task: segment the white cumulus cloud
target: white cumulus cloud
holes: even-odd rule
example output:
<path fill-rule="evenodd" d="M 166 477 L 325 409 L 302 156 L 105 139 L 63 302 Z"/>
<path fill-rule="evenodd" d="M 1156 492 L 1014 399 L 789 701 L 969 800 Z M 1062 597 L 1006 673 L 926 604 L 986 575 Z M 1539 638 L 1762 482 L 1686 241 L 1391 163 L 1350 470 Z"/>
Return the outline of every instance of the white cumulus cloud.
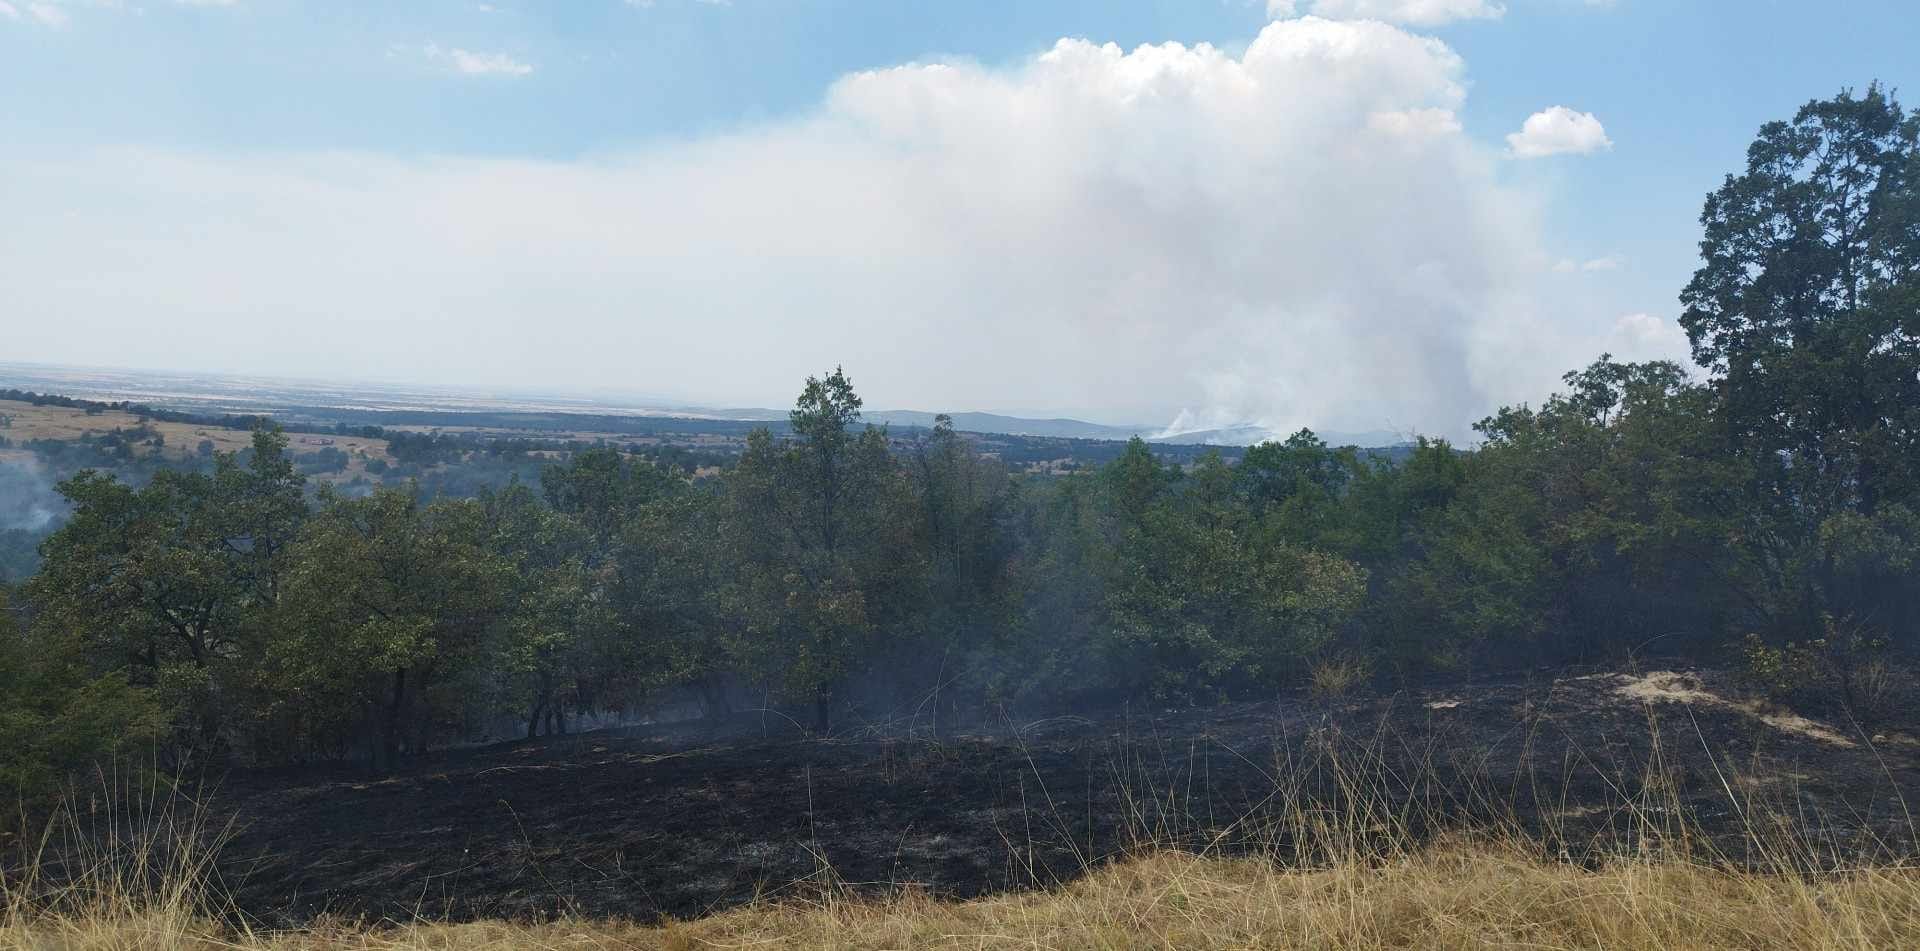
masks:
<path fill-rule="evenodd" d="M 1593 115 L 1557 105 L 1531 115 L 1524 123 L 1520 131 L 1507 135 L 1509 153 L 1515 158 L 1532 159 L 1564 154 L 1587 154 L 1612 148 L 1613 142 L 1608 137 L 1601 122 Z"/>
<path fill-rule="evenodd" d="M 1557 273 L 1594 272 L 1616 271 L 1624 267 L 1626 263 L 1625 257 L 1618 254 L 1611 254 L 1601 257 L 1580 261 L 1570 258 L 1562 259 L 1554 264 L 1553 270 Z"/>
<path fill-rule="evenodd" d="M 43 25 L 55 28 L 61 28 L 68 25 L 71 18 L 62 8 L 51 3 L 27 3 L 25 9 L 30 17 Z"/>
<path fill-rule="evenodd" d="M 1456 433 L 1501 402 L 1536 399 L 1610 343 L 1615 314 L 1553 288 L 1539 196 L 1502 181 L 1498 144 L 1474 141 L 1455 118 L 1465 101 L 1465 64 L 1448 46 L 1380 22 L 1274 21 L 1238 55 L 1205 45 L 1110 46 L 1069 39 L 1017 65 L 913 64 L 845 76 L 808 114 L 702 138 L 571 160 L 418 157 L 332 152 L 211 153 L 154 148 L 0 153 L 0 177 L 13 187 L 0 227 L 0 284 L 18 324 L 8 350 L 53 360 L 130 366 L 181 353 L 208 369 L 627 390 L 704 402 L 784 405 L 802 376 L 844 363 L 872 406 L 1058 413 L 1145 424 L 1417 430 Z"/>
<path fill-rule="evenodd" d="M 422 53 L 427 59 L 444 65 L 451 70 L 466 75 L 523 77 L 535 71 L 531 64 L 522 62 L 505 53 L 475 52 L 459 48 L 446 48 L 429 42 L 422 47 Z"/>
<path fill-rule="evenodd" d="M 1267 0 L 1267 14 L 1274 19 L 1290 18 L 1303 13 L 1330 19 L 1349 20 L 1374 20 L 1420 27 L 1434 27 L 1461 20 L 1480 19 L 1497 19 L 1505 15 L 1505 7 L 1490 0 Z"/>

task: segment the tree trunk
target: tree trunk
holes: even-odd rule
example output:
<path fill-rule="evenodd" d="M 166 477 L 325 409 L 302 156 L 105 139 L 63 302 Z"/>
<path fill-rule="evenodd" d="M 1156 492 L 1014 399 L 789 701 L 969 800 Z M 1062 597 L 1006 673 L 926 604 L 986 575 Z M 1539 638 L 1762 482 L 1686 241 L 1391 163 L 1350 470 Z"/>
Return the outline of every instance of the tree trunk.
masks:
<path fill-rule="evenodd" d="M 816 694 L 814 704 L 815 724 L 814 729 L 816 733 L 823 735 L 829 732 L 830 722 L 830 698 L 824 693 Z"/>
<path fill-rule="evenodd" d="M 1859 464 L 1856 476 L 1858 483 L 1859 507 L 1861 514 L 1871 517 L 1876 514 L 1879 498 L 1878 474 L 1874 459 L 1864 457 Z"/>
<path fill-rule="evenodd" d="M 399 668 L 394 671 L 392 692 L 383 735 L 378 745 L 376 756 L 376 767 L 382 770 L 391 770 L 397 765 L 399 754 L 401 722 L 405 707 L 406 693 L 406 668 Z"/>
<path fill-rule="evenodd" d="M 700 687 L 704 718 L 710 723 L 720 723 L 731 717 L 731 711 L 724 683 L 716 675 L 708 674 L 701 678 Z"/>

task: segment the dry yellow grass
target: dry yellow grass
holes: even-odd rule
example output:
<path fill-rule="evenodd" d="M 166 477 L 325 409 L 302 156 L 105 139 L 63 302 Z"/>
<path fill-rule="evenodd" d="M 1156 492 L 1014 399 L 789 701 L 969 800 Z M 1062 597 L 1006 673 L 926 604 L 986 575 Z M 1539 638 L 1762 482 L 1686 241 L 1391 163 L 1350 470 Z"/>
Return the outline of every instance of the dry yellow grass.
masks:
<path fill-rule="evenodd" d="M 1851 863 L 1826 839 L 1799 830 L 1821 828 L 1822 820 L 1739 792 L 1748 777 L 1728 776 L 1727 804 L 1742 819 L 1741 857 L 1734 861 L 1688 820 L 1671 775 L 1655 760 L 1639 784 L 1605 807 L 1630 828 L 1584 862 L 1571 860 L 1545 840 L 1510 818 L 1463 826 L 1388 795 L 1377 774 L 1332 757 L 1342 794 L 1333 802 L 1311 802 L 1283 778 L 1274 791 L 1287 804 L 1256 839 L 1267 845 L 1251 855 L 1197 854 L 1154 847 L 1149 824 L 1131 855 L 1066 884 L 963 901 L 940 900 L 906 885 L 881 896 L 846 888 L 827 868 L 765 900 L 690 921 L 648 922 L 570 918 L 541 922 L 323 921 L 292 931 L 261 927 L 220 899 L 212 868 L 225 832 L 208 828 L 197 796 L 163 781 L 136 795 L 126 775 L 104 782 L 105 795 L 69 797 L 66 808 L 45 825 L 39 856 L 61 855 L 68 873 L 56 883 L 43 858 L 10 875 L 0 868 L 0 947 L 56 951 L 462 951 L 630 949 L 913 948 L 1627 949 L 1920 949 L 1920 871 L 1906 846 L 1876 840 Z M 1457 830 L 1417 835 L 1414 825 Z"/>
<path fill-rule="evenodd" d="M 134 414 L 115 410 L 89 416 L 83 409 L 53 406 L 36 406 L 28 402 L 0 400 L 0 416 L 11 417 L 11 423 L 0 434 L 19 444 L 34 439 L 76 440 L 88 435 L 102 435 L 116 428 L 130 429 L 142 424 Z M 239 451 L 251 445 L 250 432 L 184 423 L 151 421 L 145 424 L 164 436 L 163 456 L 179 460 L 193 455 L 202 440 L 211 440 L 219 452 Z M 289 450 L 294 453 L 312 452 L 330 445 L 348 453 L 351 461 L 346 471 L 323 478 L 344 480 L 363 473 L 367 458 L 388 458 L 386 440 L 346 436 L 324 436 L 289 433 Z M 10 455 L 31 456 L 23 450 L 11 450 Z"/>
<path fill-rule="evenodd" d="M 1534 858 L 1506 845 L 1438 846 L 1396 860 L 1289 873 L 1270 862 L 1162 854 L 1105 869 L 1063 889 L 948 903 L 910 895 L 884 900 L 828 898 L 748 907 L 696 921 L 656 925 L 577 921 L 521 925 L 498 922 L 361 927 L 323 924 L 303 931 L 279 933 L 220 927 L 177 900 L 142 910 L 123 902 L 65 916 L 16 913 L 0 924 L 0 946 L 39 949 L 283 949 L 295 951 L 439 949 L 766 948 L 1285 948 L 1289 949 L 1456 948 L 1920 948 L 1920 873 L 1910 869 L 1873 869 L 1821 878 L 1732 872 L 1673 859 L 1626 861 L 1595 871 Z"/>

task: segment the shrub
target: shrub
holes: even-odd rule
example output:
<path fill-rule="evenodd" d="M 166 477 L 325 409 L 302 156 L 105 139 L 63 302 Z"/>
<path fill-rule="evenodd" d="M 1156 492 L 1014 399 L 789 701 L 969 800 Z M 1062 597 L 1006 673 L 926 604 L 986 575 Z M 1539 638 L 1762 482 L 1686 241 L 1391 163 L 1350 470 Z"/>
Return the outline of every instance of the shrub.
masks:
<path fill-rule="evenodd" d="M 1310 691 L 1315 698 L 1334 699 L 1345 697 L 1366 683 L 1372 677 L 1372 664 L 1366 657 L 1353 654 L 1336 654 L 1318 659 L 1312 664 L 1310 672 Z"/>
<path fill-rule="evenodd" d="M 1825 636 L 1773 646 L 1757 635 L 1749 635 L 1741 648 L 1745 678 L 1777 701 L 1811 710 L 1838 709 L 1863 722 L 1880 720 L 1893 710 L 1909 679 L 1894 661 L 1886 638 L 1874 636 L 1859 622 L 1824 618 Z"/>

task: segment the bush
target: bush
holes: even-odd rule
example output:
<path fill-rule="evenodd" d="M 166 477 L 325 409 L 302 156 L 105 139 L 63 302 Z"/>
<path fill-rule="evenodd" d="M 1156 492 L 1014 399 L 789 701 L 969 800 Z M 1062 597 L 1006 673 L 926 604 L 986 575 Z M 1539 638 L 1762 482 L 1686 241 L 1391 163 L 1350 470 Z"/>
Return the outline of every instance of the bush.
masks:
<path fill-rule="evenodd" d="M 1370 661 L 1364 657 L 1352 654 L 1337 654 L 1317 659 L 1310 667 L 1310 692 L 1316 698 L 1332 700 L 1345 697 L 1364 685 L 1372 677 L 1372 666 Z"/>
<path fill-rule="evenodd" d="M 1898 667 L 1885 638 L 1873 636 L 1857 623 L 1825 618 L 1825 636 L 1774 646 L 1757 635 L 1749 635 L 1741 648 L 1745 678 L 1773 699 L 1806 710 L 1833 710 L 1843 712 L 1864 723 L 1884 719 L 1898 704 L 1911 678 Z"/>

